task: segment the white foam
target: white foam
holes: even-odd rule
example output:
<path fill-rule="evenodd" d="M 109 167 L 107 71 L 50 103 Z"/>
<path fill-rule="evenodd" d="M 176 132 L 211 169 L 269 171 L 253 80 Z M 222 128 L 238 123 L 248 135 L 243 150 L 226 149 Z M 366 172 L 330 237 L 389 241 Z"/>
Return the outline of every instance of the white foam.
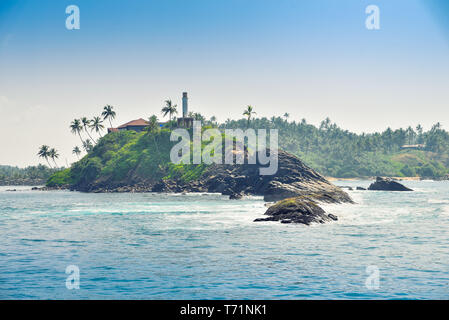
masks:
<path fill-rule="evenodd" d="M 428 199 L 428 203 L 435 204 L 445 204 L 449 203 L 449 199 Z"/>

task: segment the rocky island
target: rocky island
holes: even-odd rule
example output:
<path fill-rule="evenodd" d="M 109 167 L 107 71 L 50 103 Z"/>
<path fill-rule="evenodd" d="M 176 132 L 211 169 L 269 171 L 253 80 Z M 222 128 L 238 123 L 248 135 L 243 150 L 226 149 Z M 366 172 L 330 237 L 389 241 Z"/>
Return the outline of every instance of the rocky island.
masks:
<path fill-rule="evenodd" d="M 353 203 L 349 195 L 340 188 L 332 184 L 321 175 L 306 165 L 297 157 L 281 150 L 278 153 L 278 171 L 273 175 L 259 175 L 260 164 L 178 164 L 171 163 L 168 157 L 172 143 L 169 138 L 170 132 L 162 130 L 154 133 L 115 132 L 103 137 L 90 153 L 67 169 L 57 173 L 47 181 L 47 188 L 63 188 L 85 192 L 162 192 L 166 193 L 203 192 L 219 193 L 230 196 L 231 199 L 238 199 L 246 195 L 263 196 L 266 202 L 280 201 L 268 210 L 266 214 L 272 216 L 264 220 L 279 220 L 306 224 L 336 220 L 334 216 L 326 214 L 319 206 L 319 202 L 332 203 Z M 288 198 L 290 201 L 281 201 Z"/>
<path fill-rule="evenodd" d="M 375 182 L 370 185 L 368 189 L 368 190 L 381 191 L 413 191 L 413 190 L 390 178 L 377 177 Z"/>

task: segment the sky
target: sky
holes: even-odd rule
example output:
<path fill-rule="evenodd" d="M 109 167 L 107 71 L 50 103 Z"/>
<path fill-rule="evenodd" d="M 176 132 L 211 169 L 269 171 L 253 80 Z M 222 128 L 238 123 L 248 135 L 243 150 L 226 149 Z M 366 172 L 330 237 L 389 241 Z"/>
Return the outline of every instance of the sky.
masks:
<path fill-rule="evenodd" d="M 426 129 L 438 121 L 449 130 L 449 3 L 444 0 L 269 0 L 162 0 L 156 1 L 94 0 L 0 0 L 0 164 L 24 166 L 44 163 L 36 155 L 40 145 L 46 144 L 56 148 L 60 154 L 59 165 L 68 165 L 76 159 L 71 152 L 75 145 L 80 146 L 79 138 L 70 133 L 69 124 L 74 118 L 99 116 L 105 104 L 114 105 L 117 113 L 116 125 L 155 114 L 160 118 L 164 100 L 170 99 L 180 107 L 183 90 L 189 93 L 189 109 L 209 117 L 214 115 L 221 121 L 240 118 L 246 105 L 253 105 L 258 117 L 289 114 L 291 120 L 307 119 L 308 123 L 317 124 L 327 117 L 345 129 L 356 132 L 371 132 L 420 124 Z M 364 11 L 368 5 L 377 5 L 380 10 L 380 30 L 368 30 L 364 24 L 368 16 Z M 66 8 L 76 4 L 80 10 L 80 30 L 66 29 Z"/>

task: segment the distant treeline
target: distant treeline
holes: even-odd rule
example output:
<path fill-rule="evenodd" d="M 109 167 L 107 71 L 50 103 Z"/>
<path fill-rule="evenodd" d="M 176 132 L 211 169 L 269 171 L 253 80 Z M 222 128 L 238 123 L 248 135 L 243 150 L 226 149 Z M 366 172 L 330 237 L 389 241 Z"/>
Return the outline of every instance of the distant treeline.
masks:
<path fill-rule="evenodd" d="M 48 167 L 43 165 L 33 166 L 29 166 L 25 168 L 21 168 L 13 166 L 0 165 L 0 185 L 32 185 L 45 184 L 46 180 L 54 173 L 61 169 L 51 169 Z"/>
<path fill-rule="evenodd" d="M 252 128 L 257 129 L 279 129 L 279 148 L 296 155 L 313 168 L 323 175 L 342 178 L 382 176 L 405 177 L 412 177 L 416 176 L 432 178 L 448 177 L 449 171 L 449 133 L 443 129 L 440 123 L 433 125 L 428 131 L 424 131 L 421 125 L 395 130 L 388 128 L 382 132 L 357 134 L 340 128 L 328 118 L 318 126 L 307 123 L 305 119 L 298 121 L 290 121 L 287 112 L 283 117 L 261 118 L 252 118 L 254 110 L 245 110 L 246 119 L 233 120 L 229 119 L 222 123 L 217 123 L 214 116 L 208 121 L 200 113 L 195 113 L 192 117 L 203 122 L 207 126 L 236 129 Z M 22 169 L 10 166 L 0 166 L 0 184 L 37 184 L 44 183 L 52 174 L 59 170 L 40 165 L 27 167 Z M 103 157 L 107 168 L 116 162 L 120 169 L 115 170 L 114 174 L 126 174 L 126 168 L 141 156 L 142 150 L 136 153 L 130 161 L 120 158 L 115 159 L 114 144 L 111 150 L 104 148 L 95 148 L 98 157 Z M 149 133 L 158 131 L 150 123 L 156 123 L 157 119 L 154 115 L 149 121 Z M 161 153 L 161 146 L 154 141 L 154 147 Z M 169 121 L 170 126 L 175 126 L 176 120 Z"/>
<path fill-rule="evenodd" d="M 232 120 L 228 119 L 220 128 L 244 128 L 248 126 L 255 129 L 262 128 L 271 128 L 279 130 L 279 147 L 298 156 L 314 169 L 327 176 L 340 177 L 397 176 L 443 177 L 449 173 L 449 133 L 442 128 L 440 123 L 436 123 L 430 130 L 424 131 L 420 124 L 415 128 L 400 129 L 394 130 L 387 128 L 384 132 L 368 134 L 356 134 L 340 128 L 328 118 L 320 123 L 319 127 L 307 123 L 305 119 L 299 122 L 293 121 L 288 121 L 288 113 L 281 117 L 263 118 Z M 406 147 L 403 145 L 416 145 Z"/>

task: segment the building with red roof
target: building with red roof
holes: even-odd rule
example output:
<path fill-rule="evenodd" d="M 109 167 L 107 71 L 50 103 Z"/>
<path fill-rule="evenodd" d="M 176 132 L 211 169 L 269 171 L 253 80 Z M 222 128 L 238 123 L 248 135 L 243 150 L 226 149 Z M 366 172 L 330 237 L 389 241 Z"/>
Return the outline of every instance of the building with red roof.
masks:
<path fill-rule="evenodd" d="M 125 130 L 132 130 L 138 132 L 144 131 L 149 125 L 149 122 L 141 118 L 135 120 L 133 120 L 119 126 L 120 127 L 114 128 L 108 128 L 108 133 L 113 132 L 117 132 Z M 163 123 L 159 123 L 158 122 L 159 126 L 163 126 L 165 124 Z"/>

